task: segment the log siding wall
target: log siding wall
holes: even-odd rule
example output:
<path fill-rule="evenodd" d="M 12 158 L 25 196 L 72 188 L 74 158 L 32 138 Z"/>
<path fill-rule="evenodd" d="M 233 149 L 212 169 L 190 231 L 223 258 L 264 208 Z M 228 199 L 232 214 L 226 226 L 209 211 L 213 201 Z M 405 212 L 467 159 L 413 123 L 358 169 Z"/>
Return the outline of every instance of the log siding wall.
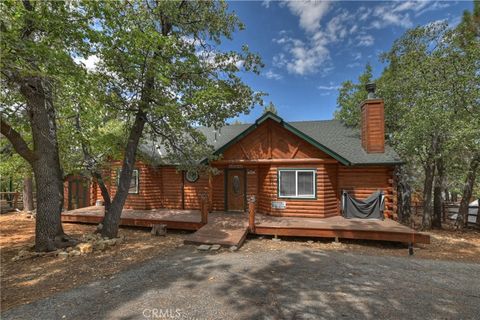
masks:
<path fill-rule="evenodd" d="M 159 168 L 148 165 L 138 160 L 135 165 L 134 169 L 138 171 L 138 194 L 129 193 L 125 203 L 124 208 L 129 209 L 153 209 L 162 207 L 163 202 L 162 195 L 164 186 L 162 184 L 163 170 Z M 117 190 L 117 175 L 121 167 L 121 161 L 115 161 L 112 165 L 109 176 L 109 190 L 112 200 Z M 100 190 L 98 189 L 97 194 L 99 194 L 101 199 L 102 199 Z M 164 188 L 168 188 L 168 185 Z"/>
<path fill-rule="evenodd" d="M 138 194 L 129 193 L 127 197 L 124 208 L 140 210 L 145 209 L 167 208 L 174 209 L 200 209 L 200 198 L 202 193 L 208 194 L 208 176 L 202 174 L 197 181 L 193 183 L 187 181 L 184 177 L 183 172 L 179 171 L 174 167 L 170 166 L 166 166 L 158 167 L 150 166 L 138 160 L 133 168 L 139 171 Z M 117 161 L 112 163 L 110 171 L 103 173 L 112 199 L 116 193 L 117 185 L 117 175 L 118 171 L 121 167 L 121 162 Z M 95 199 L 103 200 L 100 189 L 95 183 Z"/>
<path fill-rule="evenodd" d="M 396 209 L 394 183 L 394 178 L 393 167 L 370 166 L 358 167 L 351 167 L 339 166 L 338 177 L 339 193 L 342 190 L 348 190 L 355 198 L 363 199 L 367 197 L 372 193 L 379 190 L 383 190 L 385 197 L 385 215 L 392 217 L 395 213 Z"/>
<path fill-rule="evenodd" d="M 201 205 L 201 198 L 203 195 L 208 196 L 209 187 L 208 176 L 206 175 L 201 175 L 197 181 L 193 183 L 189 182 L 185 178 L 184 187 L 184 199 L 185 203 L 184 208 L 187 209 L 200 209 Z"/>

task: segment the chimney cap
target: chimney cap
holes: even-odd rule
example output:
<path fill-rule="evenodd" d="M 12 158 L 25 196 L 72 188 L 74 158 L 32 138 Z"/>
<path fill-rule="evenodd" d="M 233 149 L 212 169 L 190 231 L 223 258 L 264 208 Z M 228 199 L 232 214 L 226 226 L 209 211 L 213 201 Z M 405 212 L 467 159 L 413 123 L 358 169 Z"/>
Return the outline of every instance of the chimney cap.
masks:
<path fill-rule="evenodd" d="M 376 84 L 374 83 L 367 83 L 365 87 L 368 93 L 367 99 L 374 99 L 375 97 Z"/>

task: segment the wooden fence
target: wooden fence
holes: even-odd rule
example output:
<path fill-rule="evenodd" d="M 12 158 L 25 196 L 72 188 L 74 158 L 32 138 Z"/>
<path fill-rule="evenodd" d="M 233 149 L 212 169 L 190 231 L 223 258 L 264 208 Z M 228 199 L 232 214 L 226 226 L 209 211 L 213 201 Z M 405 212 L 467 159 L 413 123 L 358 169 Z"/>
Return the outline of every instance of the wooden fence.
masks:
<path fill-rule="evenodd" d="M 459 204 L 445 203 L 444 203 L 442 207 L 442 218 L 443 222 L 446 222 L 448 217 L 454 214 L 458 213 L 460 205 Z M 411 206 L 412 210 L 413 215 L 418 215 L 423 212 L 423 204 L 416 204 Z M 469 206 L 468 213 L 468 217 L 472 217 L 474 216 L 478 218 L 477 216 L 478 212 L 478 206 Z M 468 223 L 472 224 L 471 222 Z M 470 212 L 473 211 L 475 212 Z"/>
<path fill-rule="evenodd" d="M 12 211 L 23 208 L 23 204 L 22 193 L 18 192 L 0 192 L 0 207 L 1 213 L 4 213 Z"/>
<path fill-rule="evenodd" d="M 23 210 L 24 205 L 23 202 L 23 193 L 21 192 L 0 192 L 0 213 L 5 213 L 19 210 Z M 36 208 L 36 192 L 33 192 L 33 203 Z"/>

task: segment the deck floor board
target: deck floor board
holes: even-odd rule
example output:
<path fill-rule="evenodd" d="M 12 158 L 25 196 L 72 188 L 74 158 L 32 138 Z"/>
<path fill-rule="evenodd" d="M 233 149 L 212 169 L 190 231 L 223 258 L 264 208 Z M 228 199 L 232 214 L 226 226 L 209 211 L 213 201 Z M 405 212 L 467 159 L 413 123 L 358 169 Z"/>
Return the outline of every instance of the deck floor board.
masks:
<path fill-rule="evenodd" d="M 135 226 L 150 227 L 154 224 L 166 224 L 167 228 L 185 230 L 197 230 L 202 227 L 200 210 L 163 209 L 141 210 L 125 209 L 122 212 L 120 224 L 126 226 Z M 104 214 L 104 207 L 100 206 L 93 206 L 62 212 L 62 221 L 65 222 L 98 223 L 102 221 Z"/>

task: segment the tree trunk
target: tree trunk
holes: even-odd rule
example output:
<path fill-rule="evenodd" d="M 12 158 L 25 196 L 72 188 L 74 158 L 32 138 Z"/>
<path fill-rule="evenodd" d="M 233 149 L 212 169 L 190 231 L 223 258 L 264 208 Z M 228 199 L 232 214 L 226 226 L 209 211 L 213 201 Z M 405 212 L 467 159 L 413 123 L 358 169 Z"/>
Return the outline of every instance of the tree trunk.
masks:
<path fill-rule="evenodd" d="M 405 224 L 409 224 L 411 216 L 411 188 L 408 179 L 408 177 L 405 166 L 398 166 L 396 169 L 397 193 L 397 205 L 398 215 L 399 221 Z"/>
<path fill-rule="evenodd" d="M 24 78 L 20 87 L 21 94 L 25 97 L 33 141 L 33 152 L 20 134 L 1 118 L 0 131 L 10 141 L 17 153 L 25 159 L 32 167 L 34 174 L 37 193 L 37 205 L 35 237 L 35 250 L 40 251 L 51 251 L 59 247 L 64 247 L 75 243 L 65 236 L 61 223 L 61 213 L 63 205 L 63 179 L 60 165 L 56 132 L 55 110 L 53 106 L 50 92 L 40 77 Z"/>
<path fill-rule="evenodd" d="M 27 63 L 30 70 L 34 71 L 34 76 L 28 76 L 14 69 L 11 70 L 10 81 L 14 82 L 26 102 L 26 106 L 33 142 L 33 151 L 19 133 L 1 118 L 1 133 L 7 137 L 15 149 L 32 167 L 34 174 L 37 196 L 37 205 L 35 237 L 35 251 L 49 251 L 73 244 L 64 234 L 61 222 L 61 213 L 63 205 L 63 174 L 60 166 L 57 136 L 56 119 L 51 82 L 47 77 L 37 75 L 42 73 L 35 60 L 34 55 Z M 24 8 L 30 13 L 25 15 L 25 21 L 20 41 L 27 39 L 34 45 L 36 40 L 34 32 L 38 26 L 32 17 L 38 18 L 34 12 L 35 8 L 28 0 L 22 1 Z"/>
<path fill-rule="evenodd" d="M 443 207 L 444 203 L 442 193 L 444 189 L 445 169 L 444 171 L 443 159 L 440 158 L 436 160 L 436 170 L 437 174 L 435 175 L 434 184 L 433 207 L 433 212 L 432 227 L 442 229 L 442 217 Z"/>
<path fill-rule="evenodd" d="M 102 173 L 95 167 L 87 168 L 91 173 L 93 177 L 96 181 L 100 189 L 102 197 L 104 200 L 104 217 L 97 227 L 97 232 L 101 232 L 105 223 L 105 217 L 109 215 L 111 204 L 111 199 L 109 191 L 103 179 Z M 82 144 L 84 151 L 84 155 L 86 159 L 94 160 L 93 158 L 88 152 L 86 145 Z"/>
<path fill-rule="evenodd" d="M 105 207 L 105 216 L 103 221 L 102 236 L 110 238 L 113 238 L 117 236 L 120 219 L 124 204 L 127 197 L 131 179 L 136 157 L 136 153 L 139 141 L 141 137 L 146 121 L 146 114 L 140 108 L 137 112 L 133 126 L 131 130 L 126 148 L 118 185 L 117 191 L 111 203 L 109 208 Z"/>
<path fill-rule="evenodd" d="M 68 242 L 63 231 L 61 220 L 61 214 L 63 206 L 63 176 L 60 164 L 58 149 L 57 132 L 55 114 L 50 88 L 41 77 L 34 77 L 26 79 L 20 90 L 22 94 L 27 100 L 27 109 L 31 127 L 34 147 L 35 160 L 31 163 L 34 172 L 37 195 L 36 230 L 35 239 L 35 247 L 36 251 L 50 251 L 54 250 L 58 247 L 64 246 L 63 242 Z"/>
<path fill-rule="evenodd" d="M 433 161 L 428 160 L 424 167 L 425 173 L 424 187 L 423 194 L 423 199 L 424 203 L 423 208 L 422 229 L 431 229 L 432 225 L 432 191 L 433 183 L 435 172 L 435 166 Z"/>
<path fill-rule="evenodd" d="M 28 212 L 30 212 L 34 210 L 33 187 L 32 175 L 28 175 L 24 177 L 23 188 L 23 211 Z"/>
<path fill-rule="evenodd" d="M 455 224 L 457 228 L 462 229 L 467 226 L 468 220 L 469 202 L 472 196 L 473 190 L 473 186 L 475 182 L 476 176 L 477 171 L 480 164 L 480 154 L 476 154 L 473 158 L 470 163 L 469 169 L 467 175 L 463 189 L 463 192 L 457 217 Z"/>

